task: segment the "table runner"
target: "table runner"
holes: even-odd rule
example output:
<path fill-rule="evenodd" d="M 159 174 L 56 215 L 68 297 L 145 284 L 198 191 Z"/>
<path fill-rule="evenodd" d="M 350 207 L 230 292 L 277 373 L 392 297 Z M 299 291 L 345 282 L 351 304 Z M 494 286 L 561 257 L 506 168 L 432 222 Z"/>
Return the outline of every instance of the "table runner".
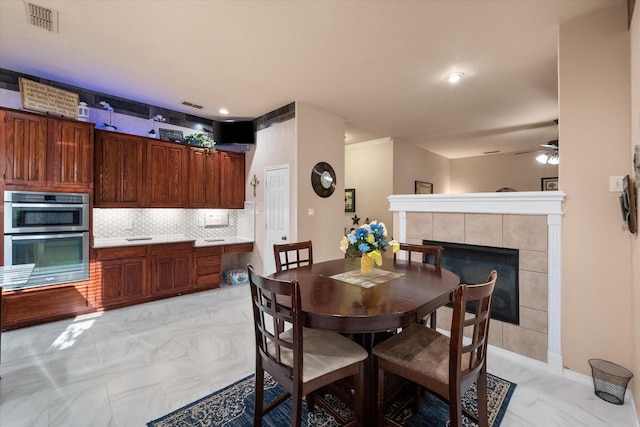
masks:
<path fill-rule="evenodd" d="M 359 269 L 328 276 L 333 279 L 345 282 L 366 288 L 369 288 L 392 280 L 399 277 L 403 276 L 403 274 L 379 269 L 374 269 L 374 272 L 372 276 L 366 276 L 361 273 Z"/>

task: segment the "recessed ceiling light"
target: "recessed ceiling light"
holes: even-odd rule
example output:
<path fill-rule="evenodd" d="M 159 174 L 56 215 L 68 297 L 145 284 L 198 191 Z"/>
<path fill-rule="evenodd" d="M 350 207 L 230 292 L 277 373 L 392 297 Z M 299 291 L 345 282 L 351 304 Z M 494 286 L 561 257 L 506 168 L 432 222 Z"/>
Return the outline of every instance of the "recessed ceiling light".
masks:
<path fill-rule="evenodd" d="M 219 111 L 220 114 L 224 115 L 228 115 L 229 113 L 229 111 L 225 108 L 221 108 Z"/>
<path fill-rule="evenodd" d="M 455 73 L 450 73 L 445 76 L 445 80 L 450 83 L 456 83 L 460 81 L 464 75 L 464 73 L 460 72 L 453 72 Z"/>

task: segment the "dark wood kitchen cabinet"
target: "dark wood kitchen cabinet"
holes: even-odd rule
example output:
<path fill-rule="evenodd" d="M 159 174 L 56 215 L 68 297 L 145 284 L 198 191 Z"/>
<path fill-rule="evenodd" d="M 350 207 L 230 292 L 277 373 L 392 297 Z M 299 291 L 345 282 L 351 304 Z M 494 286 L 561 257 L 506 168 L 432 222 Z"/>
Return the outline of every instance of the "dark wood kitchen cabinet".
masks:
<path fill-rule="evenodd" d="M 240 209 L 244 208 L 245 194 L 245 157 L 243 153 L 227 152 L 218 152 L 221 157 L 220 161 L 221 169 L 221 208 L 227 208 Z"/>
<path fill-rule="evenodd" d="M 2 174 L 6 188 L 43 191 L 51 190 L 58 191 L 70 191 L 87 190 L 93 187 L 93 124 L 68 119 L 52 118 L 37 114 L 5 109 L 0 109 L 0 138 L 4 143 L 0 150 Z"/>
<path fill-rule="evenodd" d="M 54 186 L 68 188 L 87 189 L 92 187 L 93 181 L 93 143 L 94 139 L 93 128 L 93 123 L 88 123 L 71 120 L 60 120 L 48 119 L 48 131 L 50 140 L 48 158 L 48 168 L 51 174 L 50 178 Z"/>
<path fill-rule="evenodd" d="M 196 287 L 200 289 L 211 289 L 220 287 L 221 275 L 222 258 L 224 246 L 211 246 L 209 247 L 199 247 L 195 248 L 196 258 Z"/>
<path fill-rule="evenodd" d="M 94 207 L 109 207 L 140 208 L 145 206 L 145 193 L 144 180 L 146 179 L 144 166 L 146 158 L 146 139 L 130 135 L 123 134 L 110 131 L 96 130 L 95 147 L 95 183 L 94 190 L 95 196 Z"/>
<path fill-rule="evenodd" d="M 189 169 L 190 207 L 195 208 L 217 208 L 221 206 L 220 193 L 220 155 L 216 152 L 194 147 L 189 147 Z"/>
<path fill-rule="evenodd" d="M 166 142 L 152 141 L 147 143 L 147 206 L 152 208 L 159 207 L 183 208 L 188 206 L 189 171 L 188 156 L 188 147 L 184 145 Z"/>
<path fill-rule="evenodd" d="M 193 242 L 151 245 L 151 294 L 154 296 L 173 295 L 177 295 L 184 291 L 188 291 L 193 288 L 192 284 L 193 266 Z"/>
<path fill-rule="evenodd" d="M 130 247 L 123 247 L 96 249 L 96 276 L 100 281 L 102 307 L 109 308 L 133 304 L 143 299 L 148 295 L 147 286 L 147 277 L 148 263 L 146 246 L 134 246 Z"/>

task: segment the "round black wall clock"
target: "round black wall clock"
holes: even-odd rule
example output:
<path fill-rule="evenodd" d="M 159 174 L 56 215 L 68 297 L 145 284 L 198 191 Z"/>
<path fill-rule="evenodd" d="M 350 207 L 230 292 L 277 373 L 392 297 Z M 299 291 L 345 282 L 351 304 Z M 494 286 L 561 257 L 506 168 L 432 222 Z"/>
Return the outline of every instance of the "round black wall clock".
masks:
<path fill-rule="evenodd" d="M 332 166 L 325 162 L 318 162 L 313 168 L 311 174 L 311 184 L 316 194 L 321 197 L 326 198 L 332 195 L 335 190 L 336 182 L 336 176 Z"/>

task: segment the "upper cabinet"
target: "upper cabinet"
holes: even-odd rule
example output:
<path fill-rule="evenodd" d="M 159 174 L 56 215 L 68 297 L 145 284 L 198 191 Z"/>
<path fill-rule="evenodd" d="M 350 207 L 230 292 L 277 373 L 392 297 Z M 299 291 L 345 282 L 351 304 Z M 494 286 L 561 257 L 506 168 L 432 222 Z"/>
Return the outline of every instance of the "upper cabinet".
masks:
<path fill-rule="evenodd" d="M 244 207 L 245 195 L 245 158 L 244 154 L 232 152 L 223 152 L 219 152 L 221 159 L 221 207 L 226 208 L 235 208 L 240 209 Z"/>
<path fill-rule="evenodd" d="M 48 161 L 52 182 L 57 186 L 87 188 L 93 181 L 93 124 L 75 121 L 48 119 L 49 146 Z"/>
<path fill-rule="evenodd" d="M 123 207 L 140 208 L 145 206 L 144 166 L 146 159 L 146 139 L 138 137 L 109 131 L 96 130 L 95 151 L 95 207 Z"/>
<path fill-rule="evenodd" d="M 190 207 L 195 208 L 213 208 L 221 206 L 220 181 L 220 156 L 218 152 L 212 152 L 208 150 L 193 147 L 189 147 L 189 171 L 190 181 L 189 185 L 190 195 Z"/>
<path fill-rule="evenodd" d="M 2 109 L 0 113 L 0 136 L 4 143 L 0 152 L 4 183 L 7 187 L 19 189 L 44 189 L 54 187 L 58 190 L 85 190 L 91 188 L 93 180 L 93 124 L 71 120 L 51 118 L 36 114 Z"/>
<path fill-rule="evenodd" d="M 152 207 L 170 207 L 179 208 L 188 206 L 189 171 L 188 162 L 188 147 L 178 144 L 152 141 L 147 144 L 147 206 Z"/>

